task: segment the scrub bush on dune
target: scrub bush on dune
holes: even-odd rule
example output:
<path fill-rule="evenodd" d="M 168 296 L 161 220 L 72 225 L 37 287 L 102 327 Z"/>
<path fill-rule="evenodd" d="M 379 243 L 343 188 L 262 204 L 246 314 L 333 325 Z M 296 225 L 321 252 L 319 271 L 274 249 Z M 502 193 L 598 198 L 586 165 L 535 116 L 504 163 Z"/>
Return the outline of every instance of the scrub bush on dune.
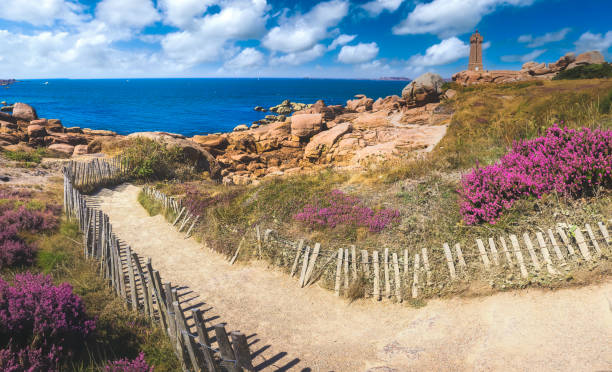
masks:
<path fill-rule="evenodd" d="M 610 187 L 612 183 L 612 131 L 600 129 L 592 130 L 585 128 L 578 130 L 559 127 L 555 125 L 547 130 L 544 136 L 530 140 L 515 142 L 511 150 L 496 163 L 482 168 L 478 167 L 463 177 L 460 192 L 462 196 L 461 212 L 465 223 L 469 225 L 484 222 L 495 223 L 504 210 L 512 207 L 513 203 L 522 198 L 533 197 L 539 198 L 548 193 L 555 192 L 574 197 L 592 194 L 599 187 Z"/>

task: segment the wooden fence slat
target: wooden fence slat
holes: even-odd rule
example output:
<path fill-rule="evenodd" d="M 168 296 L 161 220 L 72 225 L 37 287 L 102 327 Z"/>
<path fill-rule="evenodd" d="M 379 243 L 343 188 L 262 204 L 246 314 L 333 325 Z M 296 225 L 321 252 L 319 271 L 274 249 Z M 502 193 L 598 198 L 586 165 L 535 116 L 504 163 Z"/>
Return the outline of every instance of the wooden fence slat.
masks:
<path fill-rule="evenodd" d="M 367 278 L 368 277 L 370 276 L 369 259 L 368 251 L 366 250 L 361 250 L 362 264 L 362 270 L 365 274 Z"/>
<path fill-rule="evenodd" d="M 251 359 L 251 355 L 249 349 L 246 337 L 243 333 L 239 332 L 231 332 L 232 345 L 234 352 L 236 356 L 236 360 L 239 367 L 249 371 L 254 371 Z"/>
<path fill-rule="evenodd" d="M 509 251 L 504 237 L 502 236 L 499 237 L 501 244 L 503 253 L 504 253 L 506 260 L 507 263 L 510 268 L 513 268 L 514 266 L 511 256 L 510 251 Z"/>
<path fill-rule="evenodd" d="M 574 231 L 575 239 L 580 251 L 582 255 L 585 260 L 591 260 L 591 255 L 589 249 L 588 251 L 588 246 L 580 228 L 576 227 Z"/>
<path fill-rule="evenodd" d="M 456 275 L 453 258 L 452 255 L 449 245 L 447 243 L 443 243 L 443 248 L 449 270 L 450 276 L 452 280 L 456 279 Z"/>
<path fill-rule="evenodd" d="M 343 269 L 344 273 L 344 285 L 345 289 L 348 289 L 349 285 L 349 252 L 347 248 L 345 248 L 344 253 Z"/>
<path fill-rule="evenodd" d="M 458 242 L 455 246 L 455 250 L 458 258 L 459 266 L 464 270 L 468 269 L 467 268 L 466 262 L 465 262 L 461 248 L 459 243 Z"/>
<path fill-rule="evenodd" d="M 394 267 L 395 287 L 395 291 L 397 300 L 401 303 L 402 301 L 401 282 L 400 275 L 398 258 L 397 253 L 394 252 L 392 255 L 393 267 Z"/>
<path fill-rule="evenodd" d="M 559 261 L 561 261 L 561 266 L 562 266 L 566 265 L 565 258 L 562 253 L 555 238 L 554 234 L 552 230 L 553 229 L 548 229 L 547 233 L 553 247 L 553 249 Z"/>
<path fill-rule="evenodd" d="M 373 287 L 374 297 L 377 301 L 381 301 L 380 288 L 380 281 L 379 262 L 379 258 L 378 251 L 373 251 L 372 262 L 373 263 L 374 279 Z"/>
<path fill-rule="evenodd" d="M 403 264 L 404 268 L 404 277 L 406 277 L 408 276 L 409 268 L 409 257 L 408 250 L 406 249 L 404 249 L 404 260 Z"/>
<path fill-rule="evenodd" d="M 315 243 L 314 249 L 307 269 L 304 281 L 304 285 L 308 284 L 314 269 L 316 262 L 317 259 L 319 255 L 320 247 L 320 243 Z"/>
<path fill-rule="evenodd" d="M 304 287 L 304 282 L 308 265 L 309 261 L 310 246 L 307 246 L 306 249 L 305 253 L 303 257 L 302 267 L 301 274 L 300 276 L 298 285 L 300 288 Z"/>
<path fill-rule="evenodd" d="M 224 324 L 218 324 L 214 326 L 217 343 L 219 347 L 219 351 L 223 360 L 222 365 L 226 368 L 231 372 L 240 372 L 243 370 L 236 363 L 227 361 L 232 361 L 236 360 L 234 352 L 230 344 L 225 328 Z"/>
<path fill-rule="evenodd" d="M 390 298 L 391 296 L 391 290 L 389 274 L 389 252 L 388 248 L 385 248 L 384 251 L 384 264 L 383 262 L 384 267 L 385 291 L 385 297 Z"/>
<path fill-rule="evenodd" d="M 541 266 L 538 259 L 531 240 L 528 233 L 525 232 L 523 235 L 524 240 L 529 254 L 533 265 L 536 270 L 539 271 L 541 270 Z"/>
<path fill-rule="evenodd" d="M 211 343 L 207 332 L 206 327 L 202 313 L 200 309 L 192 310 L 192 317 L 194 321 L 200 345 L 201 352 L 204 358 L 208 372 L 220 372 L 211 350 Z"/>
<path fill-rule="evenodd" d="M 357 260 L 356 249 L 355 245 L 351 245 L 351 257 L 352 261 L 351 263 L 353 275 L 353 279 L 354 281 L 357 280 L 358 277 L 357 272 Z"/>
<path fill-rule="evenodd" d="M 194 341 L 190 335 L 183 312 L 177 300 L 172 303 L 175 315 L 177 319 L 177 323 L 179 327 L 181 336 L 182 336 L 183 344 L 187 350 L 187 351 L 191 365 L 194 371 L 199 370 L 199 362 L 196 356 L 194 348 Z"/>
<path fill-rule="evenodd" d="M 520 246 L 517 238 L 516 235 L 512 234 L 510 235 L 509 235 L 519 267 L 521 274 L 522 278 L 526 278 L 528 277 L 528 273 L 525 266 L 522 253 L 520 249 Z"/>
<path fill-rule="evenodd" d="M 336 296 L 339 296 L 340 292 L 341 276 L 342 263 L 343 249 L 339 247 L 338 251 L 337 262 L 336 272 L 335 285 L 335 292 Z"/>
<path fill-rule="evenodd" d="M 558 272 L 554 269 L 550 255 L 543 236 L 541 232 L 536 232 L 536 238 L 540 247 L 549 274 L 554 275 L 558 274 Z"/>
<path fill-rule="evenodd" d="M 165 301 L 168 326 L 168 333 L 174 345 L 177 343 L 177 338 L 176 319 L 174 315 L 174 310 L 172 305 L 173 301 L 171 283 L 164 283 Z"/>
<path fill-rule="evenodd" d="M 412 293 L 412 298 L 415 299 L 418 297 L 418 288 L 419 274 L 418 276 L 419 270 L 419 254 L 417 253 L 414 258 L 414 270 L 413 274 Z"/>
<path fill-rule="evenodd" d="M 498 254 L 495 243 L 493 238 L 489 238 L 488 240 L 490 249 L 491 250 L 491 254 L 493 261 L 496 266 L 499 266 L 499 261 Z"/>
<path fill-rule="evenodd" d="M 481 239 L 476 239 L 477 245 L 480 253 L 481 259 L 482 260 L 484 265 L 487 270 L 490 268 L 490 262 L 483 243 Z"/>
<path fill-rule="evenodd" d="M 296 250 L 296 254 L 291 270 L 290 276 L 293 277 L 295 274 L 301 253 L 304 243 L 304 239 L 300 239 Z"/>
<path fill-rule="evenodd" d="M 151 316 L 151 310 L 149 306 L 150 300 L 147 286 L 142 268 L 139 259 L 138 255 L 134 252 L 132 252 L 132 257 L 138 273 L 140 280 L 141 284 L 141 288 L 143 295 L 144 312 L 146 316 Z"/>
<path fill-rule="evenodd" d="M 557 227 L 556 230 L 559 235 L 560 235 L 561 239 L 566 246 L 567 249 L 570 255 L 575 255 L 575 251 L 567 236 L 564 231 L 561 227 Z"/>
<path fill-rule="evenodd" d="M 422 248 L 421 253 L 421 259 L 426 272 L 426 282 L 427 286 L 432 285 L 432 275 L 429 262 L 428 253 L 426 248 Z"/>
<path fill-rule="evenodd" d="M 137 312 L 139 307 L 137 290 L 135 282 L 134 265 L 133 267 L 131 247 L 130 249 L 129 245 L 126 249 L 126 253 L 128 274 L 130 285 L 131 307 L 133 311 Z"/>
<path fill-rule="evenodd" d="M 586 229 L 590 239 L 594 247 L 596 252 L 599 254 L 601 254 L 601 249 L 597 241 L 597 239 L 590 225 L 591 224 L 586 223 L 585 226 Z"/>

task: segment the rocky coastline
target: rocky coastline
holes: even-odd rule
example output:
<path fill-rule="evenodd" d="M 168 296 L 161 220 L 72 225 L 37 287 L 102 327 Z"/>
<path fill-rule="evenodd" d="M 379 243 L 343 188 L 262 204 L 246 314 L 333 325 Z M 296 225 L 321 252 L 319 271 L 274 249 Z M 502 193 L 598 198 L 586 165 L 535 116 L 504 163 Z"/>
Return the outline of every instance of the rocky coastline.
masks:
<path fill-rule="evenodd" d="M 259 182 L 263 178 L 311 171 L 331 167 L 347 169 L 359 169 L 378 161 L 417 155 L 432 150 L 445 134 L 452 114 L 452 105 L 447 104 L 458 92 L 449 88 L 438 74 L 426 73 L 405 86 L 400 94 L 374 100 L 360 93 L 342 105 L 328 105 L 321 99 L 312 104 L 297 103 L 286 100 L 279 105 L 268 108 L 257 106 L 254 110 L 269 113 L 265 118 L 250 124 L 239 124 L 232 132 L 198 135 L 188 138 L 179 134 L 163 132 L 139 132 L 124 136 L 110 131 L 73 127 L 64 127 L 59 119 L 39 118 L 34 107 L 18 102 L 10 105 L 3 101 L 0 116 L 0 147 L 6 151 L 30 151 L 42 147 L 70 156 L 77 157 L 100 153 L 106 145 L 112 143 L 116 148 L 136 137 L 143 137 L 162 142 L 172 147 L 178 147 L 213 178 L 224 184 L 246 184 Z M 466 85 L 485 83 L 502 83 L 538 79 L 551 79 L 556 73 L 582 65 L 605 62 L 599 52 L 589 52 L 576 56 L 567 54 L 553 64 L 526 63 L 521 71 L 464 71 L 452 76 L 455 83 Z"/>

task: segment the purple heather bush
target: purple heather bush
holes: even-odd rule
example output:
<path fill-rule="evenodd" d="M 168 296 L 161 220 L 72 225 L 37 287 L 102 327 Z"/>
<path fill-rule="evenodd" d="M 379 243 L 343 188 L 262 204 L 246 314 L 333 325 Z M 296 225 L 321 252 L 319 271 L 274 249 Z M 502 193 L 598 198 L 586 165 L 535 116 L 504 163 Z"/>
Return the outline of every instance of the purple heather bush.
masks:
<path fill-rule="evenodd" d="M 513 203 L 522 198 L 531 197 L 540 198 L 547 193 L 556 192 L 573 197 L 591 194 L 599 187 L 610 187 L 612 183 L 612 131 L 600 129 L 592 130 L 585 128 L 578 130 L 562 128 L 555 125 L 546 131 L 544 136 L 530 140 L 515 142 L 510 151 L 496 163 L 482 168 L 478 167 L 463 177 L 460 192 L 462 196 L 461 211 L 465 223 L 469 225 L 484 222 L 495 223 L 503 211 L 512 207 Z"/>
<path fill-rule="evenodd" d="M 333 228 L 339 225 L 350 225 L 364 227 L 368 227 L 371 232 L 379 232 L 391 224 L 399 220 L 399 210 L 383 209 L 375 210 L 363 205 L 363 202 L 358 198 L 350 196 L 339 190 L 334 190 L 304 206 L 302 211 L 293 216 L 296 220 L 305 222 L 313 227 L 328 227 Z"/>
<path fill-rule="evenodd" d="M 144 353 L 141 352 L 138 357 L 132 360 L 127 359 L 123 359 L 115 361 L 109 362 L 105 367 L 105 372 L 154 372 L 154 367 L 148 365 L 144 358 Z"/>
<path fill-rule="evenodd" d="M 59 207 L 55 206 L 47 205 L 40 206 L 32 203 L 31 194 L 26 192 L 12 191 L 0 191 L 0 269 L 7 267 L 28 265 L 31 264 L 34 258 L 35 251 L 34 247 L 27 245 L 19 236 L 20 232 L 27 231 L 36 233 L 55 228 L 58 224 Z"/>
<path fill-rule="evenodd" d="M 12 285 L 0 278 L 0 338 L 5 348 L 0 351 L 0 371 L 24 371 L 55 370 L 61 358 L 80 348 L 86 337 L 95 330 L 95 321 L 87 318 L 82 300 L 74 294 L 70 285 L 66 283 L 55 286 L 49 276 L 26 273 L 16 275 Z M 28 368 L 14 369 L 18 366 L 28 366 Z"/>

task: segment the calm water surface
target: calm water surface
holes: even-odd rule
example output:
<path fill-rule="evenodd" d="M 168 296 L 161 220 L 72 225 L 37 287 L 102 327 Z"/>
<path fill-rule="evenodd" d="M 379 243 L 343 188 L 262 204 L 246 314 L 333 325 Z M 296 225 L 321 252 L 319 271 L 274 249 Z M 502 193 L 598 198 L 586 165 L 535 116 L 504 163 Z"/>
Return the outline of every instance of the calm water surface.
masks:
<path fill-rule="evenodd" d="M 0 101 L 29 103 L 35 107 L 40 117 L 61 119 L 64 125 L 113 130 L 121 134 L 139 131 L 168 131 L 190 136 L 198 134 L 231 131 L 237 124 L 248 123 L 263 118 L 266 114 L 253 111 L 254 106 L 271 107 L 286 99 L 296 102 L 312 103 L 321 98 L 329 105 L 344 104 L 356 94 L 364 94 L 374 99 L 394 94 L 401 95 L 401 90 L 408 82 L 363 80 L 276 79 L 133 79 L 75 80 L 61 79 L 56 80 L 34 80 L 22 81 L 0 90 Z"/>

